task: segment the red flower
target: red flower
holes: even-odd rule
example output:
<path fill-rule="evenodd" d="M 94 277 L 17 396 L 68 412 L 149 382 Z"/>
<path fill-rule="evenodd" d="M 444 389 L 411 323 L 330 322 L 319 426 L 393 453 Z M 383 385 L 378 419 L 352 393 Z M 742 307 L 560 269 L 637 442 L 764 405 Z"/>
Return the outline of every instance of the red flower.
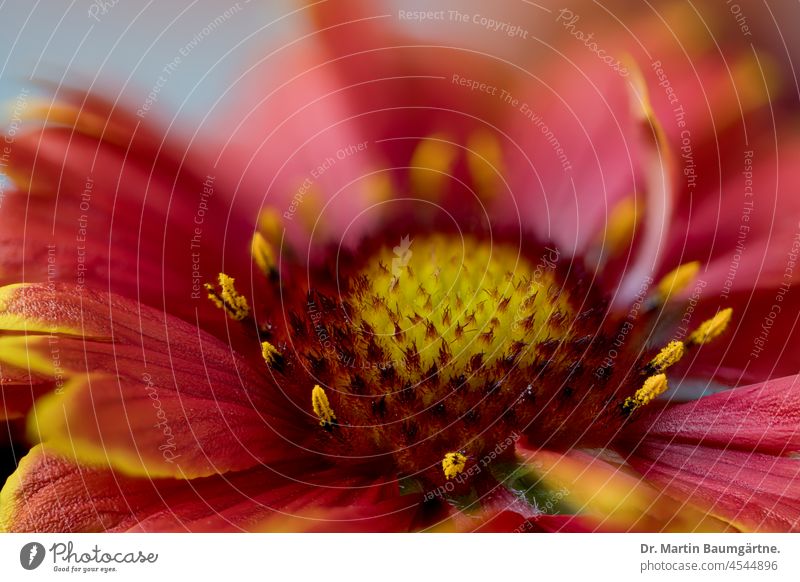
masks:
<path fill-rule="evenodd" d="M 516 85 L 489 59 L 440 47 L 415 47 L 358 14 L 317 12 L 326 45 L 278 55 L 231 112 L 206 141 L 184 143 L 96 98 L 71 93 L 13 144 L 11 174 L 18 188 L 2 206 L 0 359 L 5 417 L 25 416 L 34 445 L 0 493 L 0 528 L 15 531 L 331 530 L 698 531 L 798 529 L 798 370 L 789 348 L 795 323 L 771 313 L 790 313 L 797 249 L 796 203 L 783 185 L 794 176 L 796 149 L 776 127 L 768 136 L 752 135 L 773 87 L 766 77 L 738 101 L 739 120 L 731 115 L 730 94 L 714 58 L 701 50 L 696 60 L 716 94 L 703 94 L 707 79 L 688 77 L 661 35 L 653 34 L 650 57 L 633 52 L 642 66 L 611 67 L 581 44 L 568 62 L 519 73 Z M 741 163 L 769 198 L 750 205 Z M 688 396 L 701 378 L 704 395 Z M 742 60 L 744 72 L 762 63 Z"/>

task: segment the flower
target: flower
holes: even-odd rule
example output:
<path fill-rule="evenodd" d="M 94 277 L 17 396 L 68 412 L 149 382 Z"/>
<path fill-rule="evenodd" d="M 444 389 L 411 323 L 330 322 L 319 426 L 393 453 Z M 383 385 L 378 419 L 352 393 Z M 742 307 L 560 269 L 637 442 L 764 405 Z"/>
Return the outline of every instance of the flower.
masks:
<path fill-rule="evenodd" d="M 764 208 L 746 210 L 713 195 L 706 157 L 723 129 L 733 150 L 740 124 L 730 114 L 725 90 L 713 96 L 715 127 L 704 118 L 696 88 L 672 57 L 639 72 L 630 60 L 622 73 L 579 44 L 567 71 L 562 62 L 514 85 L 484 59 L 462 56 L 444 63 L 431 57 L 449 48 L 402 46 L 397 52 L 377 50 L 373 24 L 347 13 L 334 23 L 321 11 L 329 44 L 283 56 L 245 97 L 242 119 L 224 118 L 232 139 L 194 145 L 167 138 L 98 99 L 70 93 L 44 123 L 15 141 L 11 174 L 17 186 L 0 215 L 7 238 L 0 259 L 7 285 L 0 290 L 0 355 L 6 416 L 26 414 L 30 436 L 37 441 L 0 493 L 0 527 L 10 531 L 351 530 L 653 531 L 794 530 L 800 518 L 796 365 L 778 354 L 791 336 L 776 323 L 758 345 L 742 301 L 779 296 L 780 310 L 789 305 L 786 253 L 796 253 L 793 221 L 769 222 Z M 718 216 L 729 211 L 752 232 L 732 277 L 726 268 L 738 231 L 720 230 Z M 766 77 L 740 101 L 744 126 L 760 116 L 772 85 Z M 748 172 L 767 172 L 791 147 L 765 154 L 753 144 Z M 686 395 L 697 377 L 717 393 L 690 400 Z M 773 208 L 793 208 L 794 202 L 777 186 Z M 775 253 L 769 235 L 790 246 Z M 759 184 L 786 179 L 766 173 Z M 740 358 L 757 346 L 759 358 Z M 779 171 L 795 171 L 783 158 Z"/>

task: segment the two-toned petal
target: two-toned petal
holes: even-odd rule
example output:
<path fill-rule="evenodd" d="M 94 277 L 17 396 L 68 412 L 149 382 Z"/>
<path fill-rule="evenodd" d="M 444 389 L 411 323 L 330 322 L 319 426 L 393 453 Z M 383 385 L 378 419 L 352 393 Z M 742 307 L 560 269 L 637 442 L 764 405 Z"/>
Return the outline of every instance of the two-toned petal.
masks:
<path fill-rule="evenodd" d="M 282 398 L 267 380 L 217 339 L 182 321 L 120 297 L 62 286 L 28 285 L 1 289 L 0 326 L 7 332 L 26 332 L 26 336 L 5 336 L 0 341 L 8 343 L 0 356 L 3 366 L 60 380 L 59 388 L 39 399 L 28 421 L 30 435 L 57 450 L 91 464 L 107 463 L 125 473 L 155 477 L 197 477 L 243 469 L 298 454 L 291 442 L 292 426 Z"/>
<path fill-rule="evenodd" d="M 800 447 L 798 432 L 798 391 L 800 387 L 796 376 L 720 393 L 654 413 L 638 423 L 627 437 L 628 461 L 650 481 L 675 498 L 689 503 L 743 530 L 768 531 L 795 531 L 800 529 L 800 460 L 795 456 Z"/>

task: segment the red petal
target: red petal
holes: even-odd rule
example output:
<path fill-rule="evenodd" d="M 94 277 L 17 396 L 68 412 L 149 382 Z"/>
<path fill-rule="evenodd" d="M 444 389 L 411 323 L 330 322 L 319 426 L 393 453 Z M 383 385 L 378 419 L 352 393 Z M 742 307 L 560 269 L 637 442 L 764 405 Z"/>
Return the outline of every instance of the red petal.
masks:
<path fill-rule="evenodd" d="M 800 372 L 800 360 L 797 356 L 796 346 L 800 345 L 800 322 L 797 315 L 800 310 L 800 296 L 773 289 L 756 289 L 750 292 L 733 293 L 724 304 L 733 308 L 733 319 L 725 335 L 702 347 L 675 368 L 675 372 L 689 377 L 713 378 L 729 385 L 737 385 L 761 382 L 768 379 L 785 377 Z M 684 317 L 690 317 L 689 331 L 705 319 L 711 317 L 718 311 L 720 304 L 718 296 L 702 290 L 701 299 L 696 305 L 687 305 Z"/>
<path fill-rule="evenodd" d="M 722 450 L 700 445 L 669 443 L 655 439 L 648 439 L 629 456 L 629 462 L 649 480 L 677 499 L 684 500 L 732 524 L 741 530 L 760 531 L 800 531 L 800 460 L 732 450 Z"/>
<path fill-rule="evenodd" d="M 82 468 L 60 457 L 41 446 L 36 446 L 21 460 L 17 471 L 7 481 L 0 495 L 0 529 L 4 531 L 73 532 L 105 531 L 113 528 L 133 516 L 144 507 L 151 507 L 158 504 L 160 500 L 157 490 L 148 481 L 124 478 L 105 470 Z"/>
<path fill-rule="evenodd" d="M 32 430 L 65 454 L 75 450 L 80 458 L 90 462 L 109 462 L 125 472 L 139 475 L 193 477 L 244 469 L 260 463 L 301 454 L 290 442 L 303 423 L 295 423 L 292 409 L 283 410 L 285 399 L 264 376 L 256 373 L 224 344 L 188 324 L 131 301 L 115 296 L 87 291 L 77 294 L 69 287 L 25 286 L 2 290 L 4 309 L 0 315 L 0 326 L 21 331 L 62 334 L 53 340 L 45 336 L 29 335 L 20 346 L 1 353 L 0 358 L 20 366 L 27 360 L 37 373 L 45 372 L 53 350 L 57 352 L 59 365 L 69 380 L 62 389 L 40 400 L 29 422 Z"/>
<path fill-rule="evenodd" d="M 703 290 L 704 295 L 730 294 L 777 287 L 797 280 L 797 273 L 786 269 L 792 255 L 797 253 L 798 216 L 800 212 L 800 198 L 795 195 L 791 186 L 800 180 L 800 142 L 794 137 L 778 132 L 762 142 L 748 146 L 744 143 L 736 157 L 731 156 L 717 163 L 724 164 L 723 168 L 704 168 L 698 171 L 729 172 L 720 190 L 681 201 L 668 244 L 672 252 L 667 264 L 675 264 L 698 260 L 707 266 L 698 277 L 708 284 Z M 745 168 L 745 155 L 740 152 L 750 150 L 749 168 Z M 749 172 L 746 178 L 741 174 Z M 744 193 L 749 186 L 749 194 Z"/>
<path fill-rule="evenodd" d="M 630 426 L 621 447 L 631 450 L 628 461 L 650 481 L 662 487 L 672 496 L 690 503 L 744 530 L 783 531 L 800 529 L 800 459 L 781 456 L 799 449 L 798 426 L 800 395 L 795 376 L 753 386 L 734 389 L 652 413 Z"/>
<path fill-rule="evenodd" d="M 511 76 L 517 72 L 512 66 L 504 66 L 481 50 L 456 50 L 438 34 L 433 42 L 420 42 L 419 36 L 412 33 L 410 26 L 418 27 L 419 23 L 404 23 L 388 17 L 374 2 L 362 0 L 343 0 L 335 4 L 317 3 L 310 7 L 319 30 L 316 34 L 330 60 L 329 67 L 338 78 L 340 87 L 350 88 L 346 94 L 363 127 L 363 134 L 375 140 L 390 139 L 378 145 L 393 164 L 408 164 L 410 150 L 415 144 L 413 140 L 402 140 L 408 137 L 423 137 L 434 132 L 446 132 L 462 144 L 470 131 L 499 123 L 505 115 L 505 108 L 498 105 L 499 89 L 494 96 L 456 84 L 452 80 L 468 77 L 492 87 L 510 88 Z M 459 47 L 469 46 L 485 32 L 476 27 L 466 44 L 460 42 Z M 437 22 L 437 33 L 448 23 Z M 460 29 L 460 25 L 454 22 L 452 27 Z"/>
<path fill-rule="evenodd" d="M 29 412 L 37 398 L 49 392 L 54 389 L 55 383 L 27 384 L 14 384 L 3 382 L 0 386 L 0 420 L 5 420 L 22 418 Z"/>
<path fill-rule="evenodd" d="M 158 479 L 151 480 L 126 477 L 102 468 L 89 468 L 75 464 L 44 447 L 37 445 L 22 462 L 3 490 L 0 517 L 0 529 L 8 531 L 76 532 L 97 531 L 370 531 L 407 531 L 420 507 L 418 496 L 399 496 L 396 486 L 375 485 L 363 478 L 348 478 L 338 470 L 323 470 L 311 465 L 292 463 L 292 470 L 302 476 L 302 480 L 285 477 L 271 470 L 261 469 L 221 476 L 189 480 Z"/>
<path fill-rule="evenodd" d="M 553 240 L 568 253 L 583 252 L 595 242 L 616 202 L 637 192 L 641 177 L 638 126 L 631 112 L 628 81 L 603 64 L 580 58 L 579 64 L 559 63 L 546 69 L 522 89 L 518 97 L 526 109 L 516 112 L 511 125 L 512 138 L 521 145 L 523 153 L 517 152 L 511 160 L 513 191 L 523 193 L 517 201 L 526 225 L 532 221 L 536 231 L 547 240 Z"/>
<path fill-rule="evenodd" d="M 780 455 L 800 451 L 800 377 L 792 376 L 747 387 L 737 388 L 705 397 L 695 401 L 671 407 L 642 419 L 639 423 L 646 428 L 646 439 L 661 438 L 675 443 L 698 444 L 715 447 L 759 452 Z"/>
<path fill-rule="evenodd" d="M 223 264 L 231 275 L 250 272 L 249 239 L 256 217 L 230 212 L 231 200 L 213 179 L 213 171 L 198 163 L 194 149 L 121 108 L 72 91 L 49 107 L 34 111 L 26 122 L 32 129 L 15 137 L 9 171 L 20 190 L 7 195 L 0 210 L 0 279 L 1 283 L 56 281 L 92 285 L 141 300 L 192 321 L 224 322 L 202 289 L 202 282 L 213 281 L 222 268 L 226 243 L 231 251 Z M 209 187 L 207 172 L 212 175 Z"/>

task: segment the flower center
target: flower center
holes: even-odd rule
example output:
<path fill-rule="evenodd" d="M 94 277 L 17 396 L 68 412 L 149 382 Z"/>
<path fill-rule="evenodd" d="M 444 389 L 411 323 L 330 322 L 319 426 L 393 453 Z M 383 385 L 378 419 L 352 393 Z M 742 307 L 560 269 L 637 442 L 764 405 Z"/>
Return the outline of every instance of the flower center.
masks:
<path fill-rule="evenodd" d="M 342 305 L 334 308 L 332 300 L 316 291 L 309 296 L 308 310 L 318 342 L 304 352 L 317 382 L 314 408 L 330 448 L 345 456 L 390 456 L 402 474 L 438 482 L 453 478 L 479 464 L 490 452 L 493 457 L 513 454 L 513 442 L 522 435 L 567 446 L 582 438 L 580 432 L 603 411 L 609 390 L 589 388 L 592 367 L 601 367 L 608 343 L 598 331 L 604 309 L 591 309 L 603 304 L 568 265 L 562 264 L 557 250 L 545 247 L 522 253 L 515 245 L 438 234 L 402 238 L 396 246 L 383 246 L 356 268 L 344 285 Z M 606 369 L 596 383 L 608 389 L 611 373 Z M 618 406 L 609 414 L 624 420 Z"/>
<path fill-rule="evenodd" d="M 545 246 L 497 242 L 474 235 L 427 234 L 398 238 L 395 245 L 382 244 L 381 239 L 363 242 L 366 252 L 344 257 L 331 253 L 320 268 L 278 275 L 273 252 L 264 239 L 254 239 L 253 257 L 273 284 L 266 319 L 236 291 L 233 279 L 220 273 L 217 287 L 208 284 L 209 298 L 235 320 L 257 319 L 262 357 L 271 370 L 281 396 L 287 396 L 318 425 L 305 433 L 308 447 L 341 462 L 382 462 L 398 474 L 436 487 L 453 479 L 466 489 L 490 475 L 495 461 L 512 461 L 516 439 L 523 438 L 533 446 L 551 449 L 607 446 L 623 423 L 668 389 L 666 371 L 689 351 L 718 337 L 729 324 L 731 309 L 722 310 L 684 339 L 674 339 L 659 350 L 645 347 L 658 323 L 658 307 L 689 282 L 697 265 L 682 266 L 669 274 L 625 316 L 611 314 L 590 275 L 574 260 L 562 260 L 557 250 Z"/>

